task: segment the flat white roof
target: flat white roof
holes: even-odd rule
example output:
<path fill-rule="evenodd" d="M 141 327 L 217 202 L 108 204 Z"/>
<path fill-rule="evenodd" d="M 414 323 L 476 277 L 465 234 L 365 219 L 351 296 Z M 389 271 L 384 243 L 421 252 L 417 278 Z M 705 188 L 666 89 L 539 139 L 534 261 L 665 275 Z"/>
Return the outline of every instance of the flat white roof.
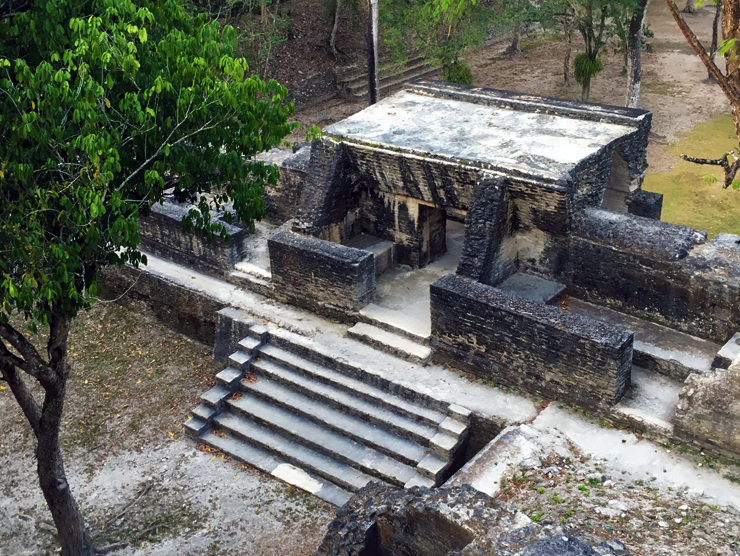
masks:
<path fill-rule="evenodd" d="M 421 95 L 404 90 L 348 118 L 330 126 L 325 130 L 330 136 L 391 148 L 411 149 L 419 153 L 436 154 L 495 166 L 504 170 L 511 168 L 527 173 L 545 176 L 556 179 L 564 175 L 576 164 L 615 140 L 635 132 L 635 127 L 509 109 Z"/>

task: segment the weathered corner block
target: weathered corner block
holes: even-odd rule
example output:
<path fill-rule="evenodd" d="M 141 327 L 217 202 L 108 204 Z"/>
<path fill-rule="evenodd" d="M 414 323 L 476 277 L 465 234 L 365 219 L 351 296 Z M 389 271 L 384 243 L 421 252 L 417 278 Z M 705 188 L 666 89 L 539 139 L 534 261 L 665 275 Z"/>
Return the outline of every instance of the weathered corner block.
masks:
<path fill-rule="evenodd" d="M 370 301 L 375 293 L 375 264 L 373 254 L 367 251 L 349 247 L 312 237 L 286 231 L 275 235 L 268 241 L 273 281 L 276 291 L 285 296 L 298 305 L 326 314 L 342 317 L 349 313 L 356 312 Z"/>
<path fill-rule="evenodd" d="M 633 333 L 619 327 L 609 325 L 547 305 L 532 302 L 489 286 L 454 275 L 446 275 L 431 285 L 432 345 L 436 359 L 443 363 L 459 367 L 483 378 L 518 387 L 536 394 L 593 408 L 607 407 L 618 402 L 630 385 Z"/>

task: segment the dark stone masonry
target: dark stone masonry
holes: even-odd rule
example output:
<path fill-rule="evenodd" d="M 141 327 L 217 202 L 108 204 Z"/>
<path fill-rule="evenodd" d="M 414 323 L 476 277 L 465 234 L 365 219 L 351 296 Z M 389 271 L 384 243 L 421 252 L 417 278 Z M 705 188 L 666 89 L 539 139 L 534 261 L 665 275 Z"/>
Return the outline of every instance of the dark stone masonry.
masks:
<path fill-rule="evenodd" d="M 373 297 L 375 292 L 375 265 L 372 253 L 287 231 L 275 235 L 268 241 L 273 281 L 276 290 L 298 305 L 323 313 L 331 315 L 348 311 L 357 311 Z"/>
<path fill-rule="evenodd" d="M 420 486 L 405 490 L 392 489 L 379 483 L 370 483 L 355 494 L 337 513 L 337 519 L 329 524 L 328 532 L 314 556 L 617 556 L 617 552 L 606 543 L 600 543 L 598 552 L 580 539 L 561 533 L 553 535 L 515 508 L 470 487 L 427 489 Z M 629 552 L 625 550 L 620 553 L 628 556 Z"/>
<path fill-rule="evenodd" d="M 618 402 L 629 386 L 632 360 L 633 334 L 627 330 L 562 310 L 557 307 L 529 301 L 496 288 L 453 275 L 446 275 L 431 285 L 432 344 L 437 362 L 463 369 L 479 377 L 546 397 L 588 407 L 600 406 L 607 407 Z"/>
<path fill-rule="evenodd" d="M 228 244 L 217 237 L 210 244 L 203 238 L 183 231 L 182 220 L 191 208 L 186 204 L 180 204 L 172 200 L 167 200 L 162 204 L 155 204 L 152 208 L 150 215 L 139 220 L 141 240 L 141 248 L 148 252 L 166 259 L 218 276 L 222 276 L 230 272 L 234 265 L 243 259 L 247 252 L 245 243 L 250 230 L 221 221 L 231 240 Z"/>

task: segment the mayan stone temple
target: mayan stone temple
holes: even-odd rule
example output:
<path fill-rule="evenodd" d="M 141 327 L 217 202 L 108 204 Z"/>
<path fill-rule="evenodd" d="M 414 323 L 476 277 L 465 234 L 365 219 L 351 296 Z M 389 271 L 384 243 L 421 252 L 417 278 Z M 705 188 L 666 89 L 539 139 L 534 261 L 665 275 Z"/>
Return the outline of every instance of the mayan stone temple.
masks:
<path fill-rule="evenodd" d="M 740 362 L 740 261 L 740 237 L 723 233 L 708 241 L 706 233 L 661 221 L 662 196 L 642 190 L 652 113 L 640 110 L 576 102 L 421 80 L 325 130 L 323 137 L 294 151 L 269 152 L 264 159 L 281 167 L 280 184 L 264 194 L 271 224 L 259 223 L 254 230 L 231 226 L 232 243 L 209 246 L 179 231 L 184 207 L 172 203 L 160 206 L 142 223 L 143 249 L 151 254 L 148 267 L 109 274 L 111 287 L 152 306 L 163 319 L 214 346 L 214 356 L 225 367 L 184 426 L 194 438 L 338 506 L 375 480 L 396 487 L 474 487 L 478 493 L 494 494 L 501 474 L 493 463 L 536 434 L 538 419 L 556 418 L 563 404 L 660 442 L 677 442 L 737 458 L 740 450 Z M 362 490 L 375 501 L 386 495 Z M 471 504 L 485 504 L 466 491 Z M 366 535 L 358 543 L 377 542 Z"/>

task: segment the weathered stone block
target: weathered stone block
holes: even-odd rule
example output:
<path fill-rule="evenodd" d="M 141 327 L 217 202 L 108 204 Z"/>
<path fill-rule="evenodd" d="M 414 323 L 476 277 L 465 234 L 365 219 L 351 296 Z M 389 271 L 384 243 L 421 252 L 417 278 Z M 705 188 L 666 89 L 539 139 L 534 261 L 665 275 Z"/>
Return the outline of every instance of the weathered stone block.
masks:
<path fill-rule="evenodd" d="M 323 313 L 348 312 L 355 312 L 370 301 L 375 293 L 375 266 L 373 254 L 367 251 L 353 248 L 311 237 L 286 231 L 274 235 L 268 242 L 273 282 L 276 290 L 298 305 Z"/>
<path fill-rule="evenodd" d="M 489 286 L 454 275 L 446 275 L 431 285 L 431 310 L 432 328 L 431 343 L 436 360 L 463 369 L 483 378 L 518 387 L 529 392 L 594 408 L 603 408 L 617 403 L 630 384 L 633 337 L 632 332 L 550 306 L 532 302 Z"/>
<path fill-rule="evenodd" d="M 277 185 L 265 187 L 263 195 L 267 217 L 274 222 L 282 223 L 295 217 L 301 205 L 301 198 L 308 179 L 308 168 L 311 149 L 309 145 L 304 145 L 294 153 L 277 148 L 261 155 L 258 158 L 268 164 L 277 164 L 281 173 Z"/>
<path fill-rule="evenodd" d="M 504 177 L 480 172 L 474 191 L 470 209 L 467 214 L 465 222 L 465 241 L 461 258 L 456 274 L 490 285 L 495 285 L 512 275 L 516 268 L 516 260 L 515 253 L 505 254 L 504 243 L 510 232 L 509 214 L 511 209 Z"/>
<path fill-rule="evenodd" d="M 216 316 L 215 337 L 214 342 L 213 357 L 215 362 L 220 362 L 224 361 L 239 348 L 239 342 L 248 336 L 250 327 L 255 323 L 255 319 L 243 311 L 231 307 L 227 307 L 217 312 Z"/>
<path fill-rule="evenodd" d="M 740 357 L 727 369 L 716 369 L 706 373 L 694 373 L 689 376 L 679 397 L 675 422 L 675 434 L 681 439 L 712 450 L 717 453 L 735 458 L 740 457 Z"/>
<path fill-rule="evenodd" d="M 662 212 L 663 199 L 663 195 L 658 193 L 650 192 L 639 189 L 631 194 L 626 200 L 629 213 L 633 215 L 651 219 L 660 220 Z"/>

